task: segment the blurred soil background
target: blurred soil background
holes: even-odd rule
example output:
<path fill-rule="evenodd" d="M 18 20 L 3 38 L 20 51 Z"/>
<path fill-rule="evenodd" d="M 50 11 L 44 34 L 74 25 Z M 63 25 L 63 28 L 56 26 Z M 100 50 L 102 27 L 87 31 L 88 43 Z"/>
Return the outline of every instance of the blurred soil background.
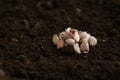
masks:
<path fill-rule="evenodd" d="M 0 80 L 120 80 L 120 0 L 0 0 Z M 58 33 L 62 31 L 68 27 L 76 28 L 83 31 L 87 31 L 98 39 L 98 44 L 94 47 L 90 47 L 90 52 L 87 54 L 82 54 L 80 55 L 76 53 L 71 49 L 65 48 L 57 50 L 56 47 L 52 42 L 52 38 L 53 34 Z"/>

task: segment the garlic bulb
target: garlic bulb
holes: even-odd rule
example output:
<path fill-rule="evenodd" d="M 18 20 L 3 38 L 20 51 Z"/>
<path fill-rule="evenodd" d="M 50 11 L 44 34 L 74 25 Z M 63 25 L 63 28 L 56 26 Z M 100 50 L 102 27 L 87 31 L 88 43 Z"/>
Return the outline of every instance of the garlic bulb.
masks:
<path fill-rule="evenodd" d="M 54 33 L 53 38 L 52 40 L 55 45 L 57 45 L 58 39 L 59 41 L 59 38 L 56 33 L 55 35 Z"/>
<path fill-rule="evenodd" d="M 92 35 L 89 39 L 89 43 L 91 46 L 95 46 L 97 43 L 97 39 L 93 36 Z"/>
<path fill-rule="evenodd" d="M 80 48 L 78 43 L 76 43 L 76 45 L 75 43 L 73 47 L 75 52 L 79 54 L 81 53 Z"/>
<path fill-rule="evenodd" d="M 65 41 L 68 45 L 72 45 L 72 47 L 75 43 L 75 40 L 73 39 L 66 39 Z"/>

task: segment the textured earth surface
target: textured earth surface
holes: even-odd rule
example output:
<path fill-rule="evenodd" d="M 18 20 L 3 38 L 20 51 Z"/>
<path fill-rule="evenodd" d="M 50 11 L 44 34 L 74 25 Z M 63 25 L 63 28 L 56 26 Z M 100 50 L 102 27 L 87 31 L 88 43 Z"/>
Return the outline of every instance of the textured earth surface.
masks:
<path fill-rule="evenodd" d="M 120 78 L 120 0 L 0 0 L 0 80 L 119 80 Z M 58 50 L 51 40 L 54 33 L 58 33 L 62 31 L 68 27 L 70 27 L 85 31 L 95 36 L 98 40 L 98 44 L 94 47 L 90 47 L 90 52 L 87 54 L 80 54 L 82 55 L 77 54 L 71 49 L 67 48 L 63 48 Z"/>

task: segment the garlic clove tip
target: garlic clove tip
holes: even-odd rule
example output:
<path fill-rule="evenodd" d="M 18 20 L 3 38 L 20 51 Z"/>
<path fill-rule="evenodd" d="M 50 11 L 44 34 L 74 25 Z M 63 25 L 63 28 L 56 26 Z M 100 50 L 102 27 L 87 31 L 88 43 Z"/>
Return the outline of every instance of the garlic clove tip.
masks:
<path fill-rule="evenodd" d="M 76 43 L 76 45 L 75 43 L 73 47 L 75 52 L 79 54 L 81 54 L 80 48 L 78 43 Z"/>

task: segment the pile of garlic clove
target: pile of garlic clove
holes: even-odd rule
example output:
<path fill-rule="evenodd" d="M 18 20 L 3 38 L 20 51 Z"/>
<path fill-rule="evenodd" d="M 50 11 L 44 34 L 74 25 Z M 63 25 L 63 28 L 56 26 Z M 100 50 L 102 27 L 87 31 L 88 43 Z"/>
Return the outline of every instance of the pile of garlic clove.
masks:
<path fill-rule="evenodd" d="M 80 31 L 76 29 L 73 29 L 69 27 L 66 29 L 64 29 L 66 30 L 60 33 L 58 34 L 60 35 L 55 34 L 53 35 L 53 39 L 52 39 L 54 44 L 57 45 L 58 50 L 59 49 L 65 46 L 73 46 L 74 51 L 79 54 L 81 54 L 83 52 L 84 53 L 88 53 L 90 49 L 89 50 L 89 45 L 94 46 L 97 44 L 97 39 L 93 36 L 92 36 L 85 31 Z"/>

